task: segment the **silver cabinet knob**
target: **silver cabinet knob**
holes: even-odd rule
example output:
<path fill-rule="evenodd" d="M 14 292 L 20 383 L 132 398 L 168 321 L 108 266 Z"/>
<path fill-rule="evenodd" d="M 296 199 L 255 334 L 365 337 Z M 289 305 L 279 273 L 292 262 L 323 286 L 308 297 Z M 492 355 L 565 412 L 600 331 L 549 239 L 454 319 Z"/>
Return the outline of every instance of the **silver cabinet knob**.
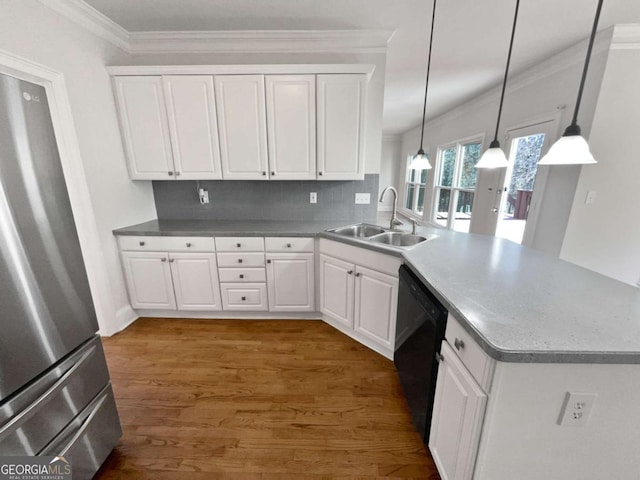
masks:
<path fill-rule="evenodd" d="M 173 176 L 174 174 L 174 172 L 170 171 L 168 173 L 169 176 Z"/>
<path fill-rule="evenodd" d="M 269 264 L 273 263 L 272 262 L 272 260 L 268 259 L 267 262 Z"/>
<path fill-rule="evenodd" d="M 435 358 L 438 363 L 444 361 L 444 358 L 442 354 L 438 352 L 435 354 Z"/>
<path fill-rule="evenodd" d="M 321 171 L 317 173 L 319 174 L 317 175 L 322 176 L 323 174 L 323 172 Z"/>
<path fill-rule="evenodd" d="M 239 277 L 240 279 L 244 279 L 244 274 L 240 274 Z"/>
<path fill-rule="evenodd" d="M 238 243 L 236 244 L 237 248 L 241 248 L 241 243 Z"/>
<path fill-rule="evenodd" d="M 161 258 L 161 262 L 166 262 L 167 260 L 167 258 Z"/>
<path fill-rule="evenodd" d="M 355 274 L 356 277 L 360 277 L 361 276 L 361 272 L 360 274 L 359 272 Z"/>
<path fill-rule="evenodd" d="M 168 262 L 172 263 L 176 260 L 172 258 L 168 260 L 170 261 Z"/>
<path fill-rule="evenodd" d="M 286 244 L 287 248 L 291 248 L 292 246 L 292 244 L 290 243 L 288 243 Z"/>
<path fill-rule="evenodd" d="M 243 260 L 242 259 L 238 259 L 238 263 L 243 263 Z"/>
<path fill-rule="evenodd" d="M 242 301 L 246 301 L 246 297 L 244 296 L 242 297 L 241 298 Z"/>
<path fill-rule="evenodd" d="M 271 173 L 271 176 L 275 176 L 275 172 L 273 170 Z"/>
<path fill-rule="evenodd" d="M 458 350 L 459 350 L 463 349 L 465 345 L 464 341 L 457 338 L 455 338 L 454 343 L 455 348 Z"/>
<path fill-rule="evenodd" d="M 192 246 L 193 245 L 189 242 L 187 242 L 186 244 L 186 248 L 187 246 L 188 248 Z"/>
<path fill-rule="evenodd" d="M 266 171 L 263 171 L 262 174 L 264 176 L 266 176 Z"/>
<path fill-rule="evenodd" d="M 181 174 L 181 172 L 177 171 L 175 173 L 176 176 L 180 176 Z"/>
<path fill-rule="evenodd" d="M 145 244 L 145 242 L 144 241 L 140 241 L 139 244 L 140 246 L 144 246 Z"/>
<path fill-rule="evenodd" d="M 347 273 L 349 275 L 353 274 L 353 270 L 348 270 Z"/>

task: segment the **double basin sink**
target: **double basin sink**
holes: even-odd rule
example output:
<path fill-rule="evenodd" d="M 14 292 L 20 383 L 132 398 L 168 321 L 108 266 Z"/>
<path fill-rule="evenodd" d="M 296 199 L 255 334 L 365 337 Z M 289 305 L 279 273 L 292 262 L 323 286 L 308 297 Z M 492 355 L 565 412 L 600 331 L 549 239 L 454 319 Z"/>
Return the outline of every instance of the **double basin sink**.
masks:
<path fill-rule="evenodd" d="M 342 236 L 358 239 L 394 247 L 407 248 L 412 247 L 426 241 L 430 240 L 436 236 L 423 236 L 405 232 L 393 231 L 377 226 L 364 223 L 327 230 L 327 232 Z"/>

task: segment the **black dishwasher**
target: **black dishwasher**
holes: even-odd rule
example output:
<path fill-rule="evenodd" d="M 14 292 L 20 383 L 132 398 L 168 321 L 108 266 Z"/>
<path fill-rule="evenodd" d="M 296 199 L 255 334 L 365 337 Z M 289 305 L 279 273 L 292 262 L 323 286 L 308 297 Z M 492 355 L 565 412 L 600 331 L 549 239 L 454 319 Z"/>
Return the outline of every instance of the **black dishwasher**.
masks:
<path fill-rule="evenodd" d="M 401 265 L 399 273 L 399 283 L 396 337 L 396 350 L 394 356 L 394 361 L 412 416 L 414 425 L 422 436 L 425 444 L 428 443 L 438 367 L 435 355 L 440 352 L 441 343 L 444 339 L 447 315 L 446 309 L 422 283 L 408 267 Z"/>

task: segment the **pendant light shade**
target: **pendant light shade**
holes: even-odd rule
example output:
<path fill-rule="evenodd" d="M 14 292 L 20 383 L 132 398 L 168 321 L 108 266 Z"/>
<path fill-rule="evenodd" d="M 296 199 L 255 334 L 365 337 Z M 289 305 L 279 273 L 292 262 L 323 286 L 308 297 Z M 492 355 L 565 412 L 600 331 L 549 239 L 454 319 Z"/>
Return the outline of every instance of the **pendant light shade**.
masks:
<path fill-rule="evenodd" d="M 504 168 L 509 166 L 508 161 L 505 154 L 500 145 L 498 138 L 501 116 L 504 100 L 506 86 L 511 58 L 516 28 L 520 0 L 516 0 L 516 4 L 510 41 L 502 88 L 494 138 L 489 147 L 483 154 L 475 167 L 481 169 L 485 169 Z"/>
<path fill-rule="evenodd" d="M 410 169 L 414 170 L 431 169 L 432 167 L 430 163 L 427 154 L 421 148 L 416 155 L 412 159 L 409 166 Z"/>
<path fill-rule="evenodd" d="M 508 167 L 508 161 L 504 152 L 500 147 L 500 143 L 496 141 L 491 143 L 490 148 L 485 151 L 478 162 L 475 166 L 477 168 L 484 168 L 488 169 Z"/>
<path fill-rule="evenodd" d="M 423 146 L 424 131 L 425 125 L 426 108 L 428 89 L 429 78 L 431 58 L 436 7 L 436 0 L 433 0 L 433 5 L 431 25 L 426 76 L 422 119 L 421 130 L 420 148 L 410 163 L 409 168 L 414 170 L 431 169 L 432 167 L 427 156 L 424 151 Z"/>
<path fill-rule="evenodd" d="M 550 148 L 548 152 L 538 163 L 540 165 L 574 165 L 593 164 L 597 163 L 590 151 L 589 146 L 585 139 L 581 135 L 581 131 L 577 121 L 578 115 L 591 55 L 603 2 L 603 0 L 598 0 L 598 3 L 587 50 L 586 57 L 573 116 L 571 124 L 566 129 L 562 137 Z"/>

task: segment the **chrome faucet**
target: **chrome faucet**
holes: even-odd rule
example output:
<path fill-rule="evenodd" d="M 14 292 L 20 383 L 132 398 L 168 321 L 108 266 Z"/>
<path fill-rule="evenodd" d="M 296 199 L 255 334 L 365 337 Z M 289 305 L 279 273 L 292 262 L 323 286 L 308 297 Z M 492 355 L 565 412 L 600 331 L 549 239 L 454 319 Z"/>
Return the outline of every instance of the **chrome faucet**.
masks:
<path fill-rule="evenodd" d="M 379 202 L 382 202 L 385 195 L 389 189 L 394 195 L 393 204 L 392 216 L 390 222 L 390 229 L 394 229 L 395 227 L 404 224 L 397 217 L 397 200 L 398 194 L 396 189 L 392 186 L 388 186 L 382 191 Z"/>

